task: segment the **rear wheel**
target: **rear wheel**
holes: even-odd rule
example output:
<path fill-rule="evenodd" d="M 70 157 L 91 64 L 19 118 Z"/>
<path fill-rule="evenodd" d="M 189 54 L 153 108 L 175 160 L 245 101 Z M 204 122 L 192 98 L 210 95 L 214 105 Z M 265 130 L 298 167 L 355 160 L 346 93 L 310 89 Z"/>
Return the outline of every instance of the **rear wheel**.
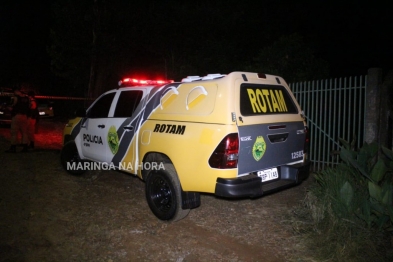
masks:
<path fill-rule="evenodd" d="M 180 183 L 177 176 L 176 172 L 172 164 L 164 164 L 165 170 L 152 170 L 148 175 L 146 181 L 146 190 L 145 188 L 146 197 L 149 207 L 156 217 L 162 220 L 172 221 L 176 221 L 181 219 L 187 216 L 191 209 L 182 209 L 182 195 Z"/>
<path fill-rule="evenodd" d="M 76 145 L 74 141 L 68 141 L 63 147 L 60 155 L 61 163 L 64 169 L 71 174 L 76 175 L 80 175 L 84 173 L 85 171 L 83 167 L 83 162 L 80 158 Z"/>

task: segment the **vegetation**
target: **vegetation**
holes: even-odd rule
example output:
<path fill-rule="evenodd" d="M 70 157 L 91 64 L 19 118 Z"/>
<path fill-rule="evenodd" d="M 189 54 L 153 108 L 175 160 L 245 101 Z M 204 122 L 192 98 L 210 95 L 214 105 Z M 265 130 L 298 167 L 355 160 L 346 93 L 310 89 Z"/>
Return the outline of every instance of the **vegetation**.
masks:
<path fill-rule="evenodd" d="M 385 147 L 379 148 L 378 144 L 366 144 L 359 150 L 353 150 L 354 143 L 350 144 L 345 141 L 341 141 L 345 147 L 340 151 L 341 164 L 334 168 L 328 168 L 315 175 L 316 183 L 310 187 L 305 200 L 303 209 L 296 214 L 309 222 L 300 227 L 296 227 L 302 239 L 306 239 L 307 247 L 315 251 L 315 257 L 324 261 L 392 261 L 393 257 L 391 242 L 393 229 L 393 208 L 392 204 L 393 188 L 392 180 L 393 176 L 393 152 Z"/>
<path fill-rule="evenodd" d="M 250 66 L 250 70 L 260 72 L 268 72 L 272 74 L 283 76 L 288 82 L 295 82 L 308 80 L 321 79 L 325 78 L 328 74 L 328 65 L 326 62 L 315 57 L 315 50 L 310 46 L 306 44 L 302 36 L 296 33 L 294 34 L 281 36 L 278 40 L 260 50 L 254 58 L 254 63 Z"/>
<path fill-rule="evenodd" d="M 114 86 L 120 78 L 127 76 L 134 77 L 160 77 L 178 80 L 188 75 L 204 75 L 210 73 L 228 73 L 232 71 L 247 70 L 271 74 L 276 73 L 284 77 L 287 81 L 310 80 L 310 76 L 322 78 L 327 76 L 325 63 L 315 57 L 309 41 L 303 41 L 300 35 L 281 37 L 291 33 L 282 21 L 299 21 L 302 10 L 288 6 L 281 8 L 279 3 L 273 2 L 249 3 L 229 0 L 225 3 L 205 0 L 196 2 L 162 1 L 145 0 L 121 1 L 54 0 L 52 4 L 52 19 L 49 52 L 51 59 L 52 72 L 58 77 L 64 79 L 68 90 L 72 89 L 73 93 L 95 97 Z M 313 74 L 318 70 L 318 75 Z"/>

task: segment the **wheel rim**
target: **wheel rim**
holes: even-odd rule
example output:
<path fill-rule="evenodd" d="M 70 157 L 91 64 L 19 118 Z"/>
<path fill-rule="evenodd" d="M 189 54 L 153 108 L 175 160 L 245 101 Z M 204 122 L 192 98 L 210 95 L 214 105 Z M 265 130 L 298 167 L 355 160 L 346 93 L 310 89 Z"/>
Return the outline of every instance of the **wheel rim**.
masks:
<path fill-rule="evenodd" d="M 69 145 L 65 148 L 66 149 L 62 151 L 61 156 L 62 163 L 65 169 L 68 170 L 68 167 L 69 163 L 72 167 L 74 164 L 74 162 L 77 166 L 81 161 L 77 149 L 75 145 Z"/>
<path fill-rule="evenodd" d="M 151 183 L 150 197 L 152 201 L 157 208 L 159 210 L 164 213 L 169 211 L 171 208 L 173 203 L 172 198 L 173 194 L 171 189 L 167 181 L 161 177 L 157 176 L 156 176 Z"/>
<path fill-rule="evenodd" d="M 80 162 L 80 158 L 78 152 L 76 148 L 76 146 L 72 146 L 68 152 L 68 153 L 65 154 L 65 162 L 74 163 L 78 164 Z"/>
<path fill-rule="evenodd" d="M 69 161 L 72 163 L 78 163 L 80 162 L 80 158 L 77 150 L 75 150 L 71 155 Z"/>

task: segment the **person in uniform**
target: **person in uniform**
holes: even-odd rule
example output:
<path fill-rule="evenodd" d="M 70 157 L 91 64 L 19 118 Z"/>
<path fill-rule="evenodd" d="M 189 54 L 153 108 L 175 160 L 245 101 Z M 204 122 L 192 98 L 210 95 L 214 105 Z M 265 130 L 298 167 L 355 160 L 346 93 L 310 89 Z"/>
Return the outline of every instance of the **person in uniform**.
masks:
<path fill-rule="evenodd" d="M 28 93 L 29 101 L 29 108 L 28 119 L 27 134 L 29 143 L 28 146 L 29 148 L 34 149 L 35 145 L 35 131 L 38 118 L 39 115 L 37 103 L 35 98 L 35 94 L 33 90 Z"/>
<path fill-rule="evenodd" d="M 27 117 L 29 113 L 29 97 L 25 94 L 21 92 L 19 88 L 14 88 L 14 94 L 12 106 L 11 135 L 11 144 L 10 148 L 5 152 L 12 153 L 16 152 L 16 147 L 18 143 L 18 132 L 20 132 L 22 137 L 22 145 L 23 147 L 22 152 L 28 152 L 28 142 L 27 129 L 28 121 Z"/>

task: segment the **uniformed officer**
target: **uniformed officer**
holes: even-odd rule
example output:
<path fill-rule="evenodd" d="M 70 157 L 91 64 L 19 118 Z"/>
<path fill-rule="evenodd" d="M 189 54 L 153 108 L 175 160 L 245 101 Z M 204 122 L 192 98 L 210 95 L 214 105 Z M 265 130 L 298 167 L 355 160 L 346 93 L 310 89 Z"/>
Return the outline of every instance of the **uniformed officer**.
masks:
<path fill-rule="evenodd" d="M 21 92 L 19 88 L 14 88 L 14 94 L 12 106 L 11 135 L 11 144 L 10 148 L 5 152 L 12 153 L 16 152 L 16 147 L 18 143 L 18 132 L 21 132 L 22 138 L 22 143 L 23 147 L 22 152 L 28 152 L 28 147 L 27 124 L 28 126 L 27 116 L 29 112 L 29 99 L 27 95 Z"/>
<path fill-rule="evenodd" d="M 30 91 L 28 94 L 29 100 L 29 108 L 28 119 L 27 134 L 29 143 L 28 147 L 33 149 L 35 145 L 35 127 L 37 123 L 39 114 L 36 100 L 34 91 Z"/>

